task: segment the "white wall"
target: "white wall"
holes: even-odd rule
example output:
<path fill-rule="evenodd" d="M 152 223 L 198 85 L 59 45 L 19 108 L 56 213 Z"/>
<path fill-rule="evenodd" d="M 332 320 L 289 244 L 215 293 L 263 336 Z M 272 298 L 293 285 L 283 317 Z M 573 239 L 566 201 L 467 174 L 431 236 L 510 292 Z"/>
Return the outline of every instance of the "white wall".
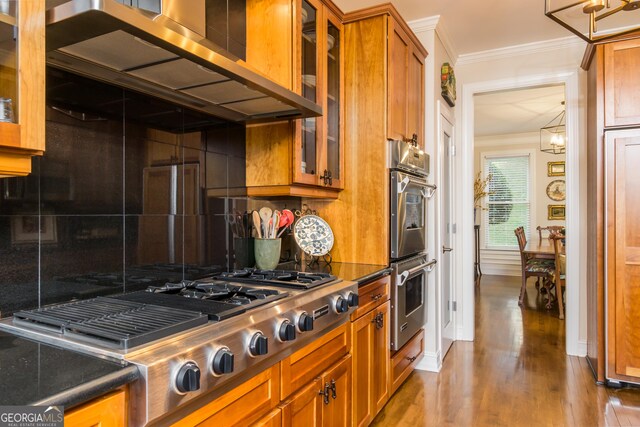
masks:
<path fill-rule="evenodd" d="M 551 181 L 558 179 L 565 180 L 565 177 L 547 177 L 547 162 L 565 161 L 565 154 L 555 155 L 539 151 L 539 132 L 528 133 L 508 134 L 489 136 L 475 137 L 474 170 L 474 175 L 483 170 L 484 158 L 487 154 L 491 155 L 525 153 L 533 153 L 531 158 L 534 163 L 531 178 L 531 190 L 530 239 L 539 239 L 536 226 L 560 225 L 565 226 L 565 220 L 548 220 L 548 205 L 565 204 L 566 201 L 558 202 L 551 200 L 546 193 L 546 188 Z M 518 250 L 491 250 L 485 248 L 484 222 L 486 215 L 486 210 L 477 216 L 476 224 L 481 224 L 481 236 L 480 240 L 481 254 L 481 269 L 484 274 L 490 274 L 516 276 L 521 276 L 520 256 Z M 483 207 L 487 201 L 484 200 Z"/>
<path fill-rule="evenodd" d="M 435 184 L 438 188 L 428 207 L 427 213 L 428 221 L 427 250 L 430 258 L 436 258 L 439 267 L 441 252 L 441 240 L 439 231 L 441 227 L 440 214 L 440 200 L 442 192 L 441 183 L 441 167 L 438 159 L 442 156 L 438 144 L 438 123 L 441 110 L 455 122 L 455 110 L 449 107 L 440 95 L 440 69 L 443 62 L 454 62 L 436 28 L 439 18 L 434 17 L 408 23 L 428 52 L 425 64 L 425 148 L 431 159 L 431 172 L 429 178 L 430 183 Z M 441 288 L 441 270 L 437 266 L 429 276 L 427 287 L 427 322 L 425 326 L 425 357 L 416 368 L 431 371 L 439 371 L 442 363 L 441 344 L 441 312 L 440 301 L 442 293 Z"/>
<path fill-rule="evenodd" d="M 473 152 L 474 148 L 473 133 L 473 94 L 484 91 L 513 89 L 538 85 L 563 83 L 567 84 L 567 93 L 568 128 L 575 134 L 567 136 L 574 139 L 567 151 L 567 163 L 578 164 L 576 170 L 568 171 L 567 185 L 576 185 L 576 190 L 567 201 L 569 205 L 576 206 L 575 217 L 568 216 L 567 221 L 568 280 L 576 285 L 572 288 L 568 285 L 567 298 L 578 302 L 578 311 L 573 305 L 567 304 L 567 350 L 569 354 L 586 355 L 586 166 L 586 73 L 579 68 L 586 44 L 573 37 L 554 41 L 537 43 L 462 56 L 458 59 L 456 70 L 458 85 L 458 93 L 463 95 L 459 103 L 456 127 L 459 131 L 456 138 L 461 152 L 457 160 L 461 179 L 469 183 L 460 187 L 458 208 L 458 244 L 464 244 L 462 236 L 471 236 L 473 223 Z M 459 311 L 462 304 L 462 312 L 458 318 L 461 339 L 472 339 L 474 322 L 473 310 L 468 309 L 474 306 L 473 292 L 468 292 L 473 282 L 473 266 L 466 263 L 457 266 L 460 276 L 457 285 L 463 299 L 458 301 Z M 473 259 L 473 247 L 469 244 L 458 259 L 468 260 Z M 575 253 L 576 264 L 571 265 L 571 252 Z"/>

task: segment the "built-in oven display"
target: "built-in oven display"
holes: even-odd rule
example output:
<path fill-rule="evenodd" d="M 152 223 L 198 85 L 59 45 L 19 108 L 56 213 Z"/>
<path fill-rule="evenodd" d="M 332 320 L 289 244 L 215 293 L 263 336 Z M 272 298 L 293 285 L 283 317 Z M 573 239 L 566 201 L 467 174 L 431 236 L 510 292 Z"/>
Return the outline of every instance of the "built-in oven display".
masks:
<path fill-rule="evenodd" d="M 424 274 L 419 274 L 414 277 L 407 280 L 405 284 L 405 316 L 408 316 L 415 311 L 420 308 L 423 304 L 423 286 Z"/>
<path fill-rule="evenodd" d="M 425 215 L 424 214 L 424 210 L 423 195 L 409 192 L 406 194 L 405 205 L 406 212 L 405 221 L 405 229 L 416 229 L 423 228 Z"/>

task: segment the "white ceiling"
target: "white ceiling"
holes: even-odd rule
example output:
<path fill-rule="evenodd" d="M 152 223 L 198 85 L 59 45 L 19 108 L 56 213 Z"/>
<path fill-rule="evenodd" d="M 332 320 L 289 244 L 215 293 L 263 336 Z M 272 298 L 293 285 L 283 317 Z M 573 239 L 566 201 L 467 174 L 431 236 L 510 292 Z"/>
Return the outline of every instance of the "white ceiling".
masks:
<path fill-rule="evenodd" d="M 458 53 L 463 54 L 570 36 L 572 33 L 552 21 L 544 15 L 544 0 L 486 0 L 482 1 L 462 0 L 392 0 L 391 2 L 407 22 L 440 14 L 442 24 Z M 333 0 L 345 12 L 351 11 L 380 4 L 386 0 Z"/>
<path fill-rule="evenodd" d="M 474 122 L 475 136 L 486 136 L 535 132 L 548 123 L 565 108 L 560 104 L 564 99 L 564 85 L 559 85 L 481 94 L 474 96 Z"/>

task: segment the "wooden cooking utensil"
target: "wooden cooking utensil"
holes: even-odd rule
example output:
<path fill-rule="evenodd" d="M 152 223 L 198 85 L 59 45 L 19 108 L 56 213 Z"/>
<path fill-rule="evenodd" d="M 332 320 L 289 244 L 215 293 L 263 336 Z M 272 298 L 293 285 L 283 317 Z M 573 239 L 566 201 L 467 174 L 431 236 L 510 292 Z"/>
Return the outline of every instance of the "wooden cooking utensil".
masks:
<path fill-rule="evenodd" d="M 255 209 L 252 213 L 252 217 L 253 225 L 256 231 L 257 236 L 258 238 L 262 238 L 261 224 L 261 219 L 260 215 L 257 210 L 256 212 Z"/>

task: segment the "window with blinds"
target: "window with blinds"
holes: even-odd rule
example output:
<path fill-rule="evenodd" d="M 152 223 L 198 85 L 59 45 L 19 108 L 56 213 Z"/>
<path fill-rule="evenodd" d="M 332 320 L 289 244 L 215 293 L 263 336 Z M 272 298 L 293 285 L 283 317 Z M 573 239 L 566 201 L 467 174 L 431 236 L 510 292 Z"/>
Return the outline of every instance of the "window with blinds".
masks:
<path fill-rule="evenodd" d="M 484 217 L 485 243 L 486 248 L 507 249 L 519 247 L 513 230 L 522 225 L 525 229 L 525 234 L 529 237 L 530 221 L 530 155 L 501 156 L 485 156 L 484 165 L 485 175 L 491 174 L 492 178 L 488 186 L 489 195 L 486 199 L 486 211 Z"/>

